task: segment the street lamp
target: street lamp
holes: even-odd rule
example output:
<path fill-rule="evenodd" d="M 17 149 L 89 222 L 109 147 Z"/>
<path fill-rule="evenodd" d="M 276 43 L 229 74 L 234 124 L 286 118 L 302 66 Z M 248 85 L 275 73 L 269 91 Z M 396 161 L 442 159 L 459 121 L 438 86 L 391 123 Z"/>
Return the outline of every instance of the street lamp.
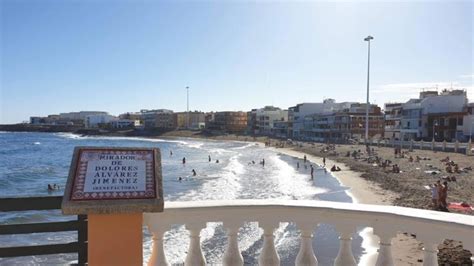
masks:
<path fill-rule="evenodd" d="M 370 41 L 374 39 L 373 37 L 369 35 L 363 40 L 368 42 L 368 58 L 367 77 L 367 90 L 366 109 L 366 116 L 365 135 L 365 142 L 366 146 L 368 144 L 369 132 L 369 89 L 370 69 Z"/>
<path fill-rule="evenodd" d="M 186 122 L 186 128 L 189 129 L 189 88 L 188 86 L 186 87 L 187 93 L 187 107 Z"/>
<path fill-rule="evenodd" d="M 437 120 L 434 120 L 433 123 L 433 128 L 432 132 L 433 131 L 432 136 L 432 140 L 434 143 L 435 139 L 435 127 L 439 125 L 438 124 Z"/>

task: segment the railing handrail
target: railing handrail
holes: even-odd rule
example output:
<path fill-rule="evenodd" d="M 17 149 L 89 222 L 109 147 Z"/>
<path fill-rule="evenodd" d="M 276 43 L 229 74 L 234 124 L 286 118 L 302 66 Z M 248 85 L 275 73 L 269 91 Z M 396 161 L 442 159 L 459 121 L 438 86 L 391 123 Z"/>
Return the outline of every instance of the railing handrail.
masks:
<path fill-rule="evenodd" d="M 240 209 L 247 210 L 276 209 L 300 209 L 306 211 L 329 212 L 340 212 L 350 214 L 364 213 L 384 216 L 384 218 L 398 217 L 402 217 L 416 221 L 433 221 L 440 225 L 447 225 L 451 226 L 455 224 L 459 226 L 465 226 L 474 231 L 474 217 L 469 215 L 412 208 L 384 205 L 378 205 L 334 202 L 330 201 L 298 200 L 258 199 L 260 200 L 246 199 L 241 200 L 219 200 L 199 201 L 165 202 L 165 209 L 163 213 L 169 216 L 178 215 L 190 212 L 201 211 L 205 212 L 210 211 L 235 211 Z M 207 219 L 211 218 L 207 215 Z"/>
<path fill-rule="evenodd" d="M 76 220 L 61 221 L 55 222 L 33 223 L 0 224 L 0 235 L 21 234 L 72 231 L 77 231 L 77 241 L 73 242 L 65 243 L 26 246 L 0 247 L 0 258 L 40 255 L 67 253 L 78 253 L 78 264 L 83 265 L 87 264 L 87 229 L 87 215 L 78 215 Z M 26 197 L 0 198 L 0 212 L 11 212 L 36 210 L 40 211 L 61 209 L 62 196 L 47 196 L 45 197 Z"/>

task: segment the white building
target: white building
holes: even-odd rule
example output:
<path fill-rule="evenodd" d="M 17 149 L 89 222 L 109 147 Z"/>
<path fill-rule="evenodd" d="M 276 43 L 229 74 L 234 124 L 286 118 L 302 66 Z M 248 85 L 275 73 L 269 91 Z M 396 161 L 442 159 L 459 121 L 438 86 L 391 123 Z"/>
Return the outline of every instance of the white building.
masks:
<path fill-rule="evenodd" d="M 274 127 L 274 122 L 281 122 L 288 121 L 288 110 L 283 110 L 279 108 L 271 106 L 264 106 L 266 107 L 256 110 L 256 123 L 258 130 L 258 134 L 271 134 Z"/>
<path fill-rule="evenodd" d="M 84 121 L 86 129 L 87 128 L 97 128 L 101 125 L 99 124 L 107 124 L 113 121 L 118 119 L 117 117 L 107 114 L 100 114 L 96 115 L 90 115 L 86 116 Z"/>
<path fill-rule="evenodd" d="M 443 132 L 450 132 L 449 138 L 454 138 L 457 134 L 455 133 L 456 129 L 448 130 L 448 123 L 440 120 L 453 114 L 462 114 L 464 111 L 467 104 L 467 95 L 465 90 L 443 90 L 439 95 L 437 91 L 421 91 L 419 99 L 412 99 L 402 105 L 402 109 L 401 128 L 400 133 L 402 138 L 406 140 L 424 138 L 433 138 L 433 133 L 440 131 L 440 135 L 444 138 L 449 137 L 443 135 Z"/>
<path fill-rule="evenodd" d="M 350 108 L 353 102 L 349 102 L 337 103 L 332 99 L 326 99 L 321 103 L 302 103 L 295 106 L 289 108 L 289 125 L 288 127 L 291 132 L 290 137 L 297 139 L 303 137 L 305 129 L 304 126 L 305 117 L 309 115 L 320 114 L 320 115 L 329 114 L 345 109 Z"/>

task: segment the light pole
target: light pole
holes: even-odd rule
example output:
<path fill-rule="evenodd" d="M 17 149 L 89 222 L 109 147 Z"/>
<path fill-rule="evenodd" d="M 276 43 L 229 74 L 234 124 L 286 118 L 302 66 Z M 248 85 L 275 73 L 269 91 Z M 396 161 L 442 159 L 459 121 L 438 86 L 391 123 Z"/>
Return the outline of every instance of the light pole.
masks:
<path fill-rule="evenodd" d="M 433 123 L 433 128 L 432 132 L 433 131 L 432 136 L 432 140 L 434 143 L 435 139 L 435 127 L 439 125 L 438 124 L 437 120 L 434 120 Z"/>
<path fill-rule="evenodd" d="M 367 89 L 366 108 L 366 116 L 365 135 L 365 142 L 366 146 L 368 144 L 369 132 L 369 90 L 370 70 L 370 41 L 374 39 L 373 37 L 369 35 L 363 40 L 368 42 L 368 57 L 367 76 Z"/>
<path fill-rule="evenodd" d="M 186 128 L 189 129 L 189 88 L 188 86 L 186 87 L 187 93 L 187 107 L 186 122 Z"/>

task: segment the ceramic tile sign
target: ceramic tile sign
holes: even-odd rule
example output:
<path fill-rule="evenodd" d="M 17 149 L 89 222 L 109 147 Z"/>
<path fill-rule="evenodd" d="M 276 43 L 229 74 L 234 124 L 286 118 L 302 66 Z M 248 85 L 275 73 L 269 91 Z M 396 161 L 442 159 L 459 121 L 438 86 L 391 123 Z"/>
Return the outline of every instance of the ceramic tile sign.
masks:
<path fill-rule="evenodd" d="M 161 162 L 159 149 L 143 148 L 113 148 L 91 147 L 76 147 L 71 165 L 69 177 L 63 201 L 63 205 L 70 211 L 81 212 L 76 214 L 88 213 L 122 213 L 134 212 L 134 205 L 138 210 L 149 211 L 162 209 L 163 205 L 162 195 Z M 151 206 L 156 203 L 159 206 Z"/>

